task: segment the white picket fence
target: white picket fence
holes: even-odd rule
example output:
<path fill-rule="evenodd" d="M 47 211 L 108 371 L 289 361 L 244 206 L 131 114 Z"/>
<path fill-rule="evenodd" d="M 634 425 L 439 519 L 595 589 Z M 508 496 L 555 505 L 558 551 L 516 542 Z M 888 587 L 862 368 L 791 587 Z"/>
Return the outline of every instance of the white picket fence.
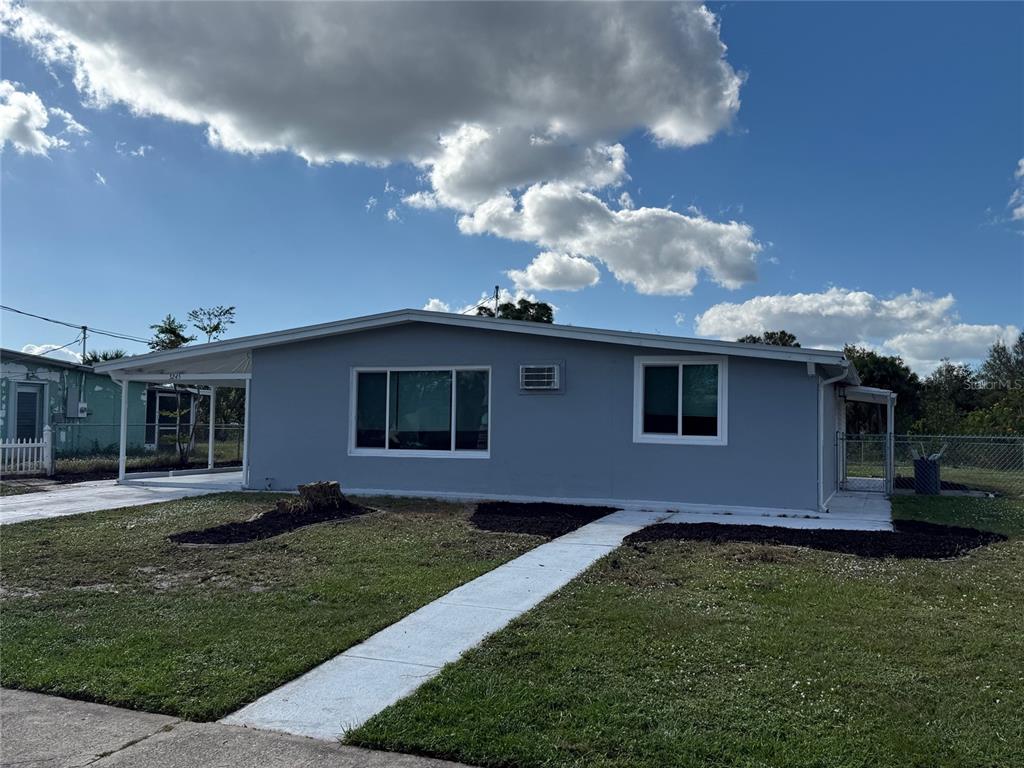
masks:
<path fill-rule="evenodd" d="M 0 441 L 0 476 L 18 475 L 53 474 L 52 429 L 45 425 L 42 440 L 17 439 Z"/>

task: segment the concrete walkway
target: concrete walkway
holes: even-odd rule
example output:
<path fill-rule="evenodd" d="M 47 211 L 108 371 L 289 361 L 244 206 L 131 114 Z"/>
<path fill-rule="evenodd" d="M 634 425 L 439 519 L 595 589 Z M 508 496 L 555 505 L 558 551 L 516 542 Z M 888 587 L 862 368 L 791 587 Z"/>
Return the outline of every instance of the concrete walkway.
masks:
<path fill-rule="evenodd" d="M 212 723 L 193 723 L 174 718 L 32 693 L 0 689 L 0 766 L 27 768 L 76 768 L 87 765 L 96 768 L 197 768 L 414 768 L 460 768 L 459 764 L 408 755 L 371 751 L 281 734 L 239 728 Z"/>
<path fill-rule="evenodd" d="M 332 741 L 409 694 L 475 645 L 571 581 L 594 562 L 621 544 L 625 536 L 668 517 L 668 513 L 618 511 L 539 547 L 459 587 L 329 661 L 223 719 L 222 723 L 284 732 Z"/>
<path fill-rule="evenodd" d="M 202 483 L 196 475 L 189 482 L 172 485 L 119 485 L 113 480 L 94 481 L 62 485 L 46 486 L 46 490 L 12 496 L 0 497 L 0 525 L 131 506 L 149 504 L 224 491 L 221 485 L 228 475 L 219 475 L 215 483 Z"/>

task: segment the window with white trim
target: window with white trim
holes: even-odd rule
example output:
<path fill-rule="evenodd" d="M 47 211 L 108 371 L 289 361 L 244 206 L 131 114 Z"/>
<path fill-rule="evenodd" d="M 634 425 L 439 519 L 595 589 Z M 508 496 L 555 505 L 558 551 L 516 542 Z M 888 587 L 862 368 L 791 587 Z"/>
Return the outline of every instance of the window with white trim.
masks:
<path fill-rule="evenodd" d="M 726 444 L 727 357 L 694 357 L 682 358 L 656 357 L 636 358 L 634 392 L 634 442 L 721 445 Z"/>
<path fill-rule="evenodd" d="M 489 451 L 490 371 L 486 368 L 424 368 L 358 369 L 354 371 L 351 449 L 353 453 L 405 456 L 444 456 L 486 457 Z"/>

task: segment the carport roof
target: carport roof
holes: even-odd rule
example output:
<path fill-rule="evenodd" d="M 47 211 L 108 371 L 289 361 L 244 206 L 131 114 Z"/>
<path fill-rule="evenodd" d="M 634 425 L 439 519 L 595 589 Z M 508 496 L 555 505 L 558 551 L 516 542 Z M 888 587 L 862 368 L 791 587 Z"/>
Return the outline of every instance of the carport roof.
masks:
<path fill-rule="evenodd" d="M 118 379 L 154 375 L 205 375 L 239 374 L 244 380 L 251 371 L 251 350 L 405 324 L 419 323 L 515 333 L 668 350 L 782 360 L 829 366 L 833 376 L 846 371 L 846 383 L 859 384 L 856 370 L 840 351 L 754 344 L 542 323 L 409 309 L 404 309 L 385 313 L 358 317 L 326 323 L 149 353 L 99 364 L 94 369 Z"/>

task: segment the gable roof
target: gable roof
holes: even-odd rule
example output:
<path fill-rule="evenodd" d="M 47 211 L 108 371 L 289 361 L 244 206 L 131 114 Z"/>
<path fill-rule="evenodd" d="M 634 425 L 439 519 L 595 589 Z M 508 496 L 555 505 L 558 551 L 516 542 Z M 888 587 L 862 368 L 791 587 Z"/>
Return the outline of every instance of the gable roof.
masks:
<path fill-rule="evenodd" d="M 63 360 L 50 358 L 40 355 L 22 352 L 5 348 L 0 349 L 0 360 L 6 361 L 13 360 L 20 362 L 81 371 L 92 372 L 93 367 Z"/>
<path fill-rule="evenodd" d="M 394 311 L 290 329 L 148 353 L 97 364 L 94 369 L 105 374 L 208 356 L 226 355 L 241 361 L 242 355 L 255 349 L 411 323 L 420 323 L 542 336 L 658 349 L 781 360 L 835 366 L 853 373 L 848 383 L 859 383 L 855 370 L 841 351 L 742 343 L 524 321 L 410 309 Z"/>

